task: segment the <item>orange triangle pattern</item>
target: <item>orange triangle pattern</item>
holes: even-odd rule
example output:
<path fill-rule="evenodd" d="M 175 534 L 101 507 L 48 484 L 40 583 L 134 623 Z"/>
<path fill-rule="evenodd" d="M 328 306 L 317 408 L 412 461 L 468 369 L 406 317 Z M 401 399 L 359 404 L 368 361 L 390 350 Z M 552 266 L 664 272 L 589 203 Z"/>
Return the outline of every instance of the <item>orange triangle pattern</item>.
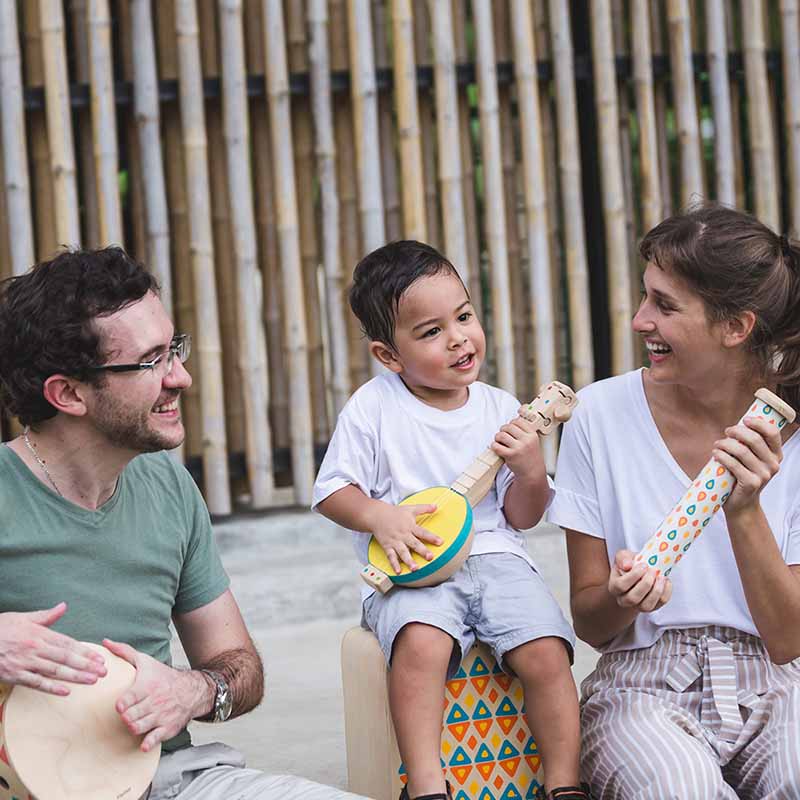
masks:
<path fill-rule="evenodd" d="M 491 727 L 493 719 L 475 720 L 473 723 L 474 726 L 478 731 L 481 737 L 484 738 Z"/>
<path fill-rule="evenodd" d="M 462 741 L 469 727 L 469 723 L 458 723 L 456 724 L 447 725 L 448 729 L 458 742 Z"/>
<path fill-rule="evenodd" d="M 518 715 L 507 717 L 497 717 L 496 720 L 498 724 L 505 734 L 508 735 L 511 730 L 514 726 L 519 718 Z"/>
<path fill-rule="evenodd" d="M 483 777 L 484 781 L 488 780 L 489 777 L 494 770 L 495 762 L 485 762 L 480 764 L 475 764 L 476 768 Z"/>
<path fill-rule="evenodd" d="M 485 677 L 480 677 L 472 678 L 471 682 L 477 691 L 481 696 L 489 682 L 489 678 L 484 676 Z"/>
<path fill-rule="evenodd" d="M 453 679 L 447 682 L 447 686 L 448 690 L 453 697 L 457 699 L 460 695 L 467 683 L 467 679 Z"/>
<path fill-rule="evenodd" d="M 494 676 L 495 679 L 507 693 L 512 683 L 512 679 L 510 676 L 503 674 L 499 674 Z"/>
<path fill-rule="evenodd" d="M 503 760 L 499 762 L 500 765 L 507 774 L 512 777 L 514 776 L 519 766 L 521 759 L 520 757 L 517 757 L 509 759 Z"/>
<path fill-rule="evenodd" d="M 462 786 L 472 770 L 472 766 L 466 765 L 462 766 L 451 768 L 451 773 L 457 782 Z"/>
<path fill-rule="evenodd" d="M 532 756 L 525 756 L 525 759 L 529 766 L 532 772 L 536 773 L 539 769 L 541 764 L 541 758 L 537 755 Z"/>

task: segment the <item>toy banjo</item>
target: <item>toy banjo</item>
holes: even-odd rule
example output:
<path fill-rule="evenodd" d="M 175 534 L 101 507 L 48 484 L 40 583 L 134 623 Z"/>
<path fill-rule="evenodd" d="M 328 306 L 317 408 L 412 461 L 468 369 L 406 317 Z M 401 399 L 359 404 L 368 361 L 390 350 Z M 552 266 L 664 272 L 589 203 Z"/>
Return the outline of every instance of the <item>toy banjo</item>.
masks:
<path fill-rule="evenodd" d="M 413 571 L 405 564 L 401 564 L 401 573 L 395 574 L 387 556 L 374 536 L 370 539 L 368 550 L 368 564 L 362 568 L 361 577 L 369 585 L 385 594 L 396 585 L 416 588 L 434 585 L 444 581 L 457 571 L 470 553 L 473 537 L 473 508 L 487 495 L 504 460 L 488 447 L 449 487 L 437 486 L 428 488 L 407 497 L 399 505 L 431 504 L 437 506 L 436 511 L 418 516 L 417 524 L 438 536 L 443 542 L 439 545 L 427 545 L 435 557 L 429 562 L 416 552 L 411 554 L 418 567 Z M 577 402 L 573 389 L 554 380 L 542 387 L 539 394 L 532 402 L 520 408 L 519 415 L 534 423 L 537 432 L 543 435 L 549 433 L 570 417 Z"/>
<path fill-rule="evenodd" d="M 23 800 L 107 800 L 114 798 L 137 800 L 147 791 L 159 763 L 160 746 L 146 753 L 139 750 L 143 737 L 131 734 L 115 709 L 116 700 L 132 685 L 135 675 L 134 667 L 101 646 L 86 643 L 104 656 L 107 673 L 94 684 L 71 684 L 69 696 L 56 696 L 24 686 L 0 683 L 0 798 Z"/>

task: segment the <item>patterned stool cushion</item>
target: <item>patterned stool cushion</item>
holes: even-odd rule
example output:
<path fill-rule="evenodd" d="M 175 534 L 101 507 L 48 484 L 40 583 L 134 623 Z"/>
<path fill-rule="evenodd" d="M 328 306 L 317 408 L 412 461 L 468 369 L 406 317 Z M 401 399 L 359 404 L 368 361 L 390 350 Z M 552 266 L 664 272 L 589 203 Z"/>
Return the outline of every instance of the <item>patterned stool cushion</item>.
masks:
<path fill-rule="evenodd" d="M 456 676 L 447 683 L 443 700 L 442 764 L 445 775 L 452 785 L 454 800 L 523 800 L 544 798 L 540 757 L 525 718 L 521 683 L 503 673 L 487 646 L 478 643 L 466 655 Z M 400 760 L 388 705 L 387 672 L 384 658 L 376 639 L 371 632 L 355 627 L 346 633 L 342 645 L 342 665 L 349 786 L 350 790 L 380 800 L 396 800 L 406 779 L 405 769 Z"/>

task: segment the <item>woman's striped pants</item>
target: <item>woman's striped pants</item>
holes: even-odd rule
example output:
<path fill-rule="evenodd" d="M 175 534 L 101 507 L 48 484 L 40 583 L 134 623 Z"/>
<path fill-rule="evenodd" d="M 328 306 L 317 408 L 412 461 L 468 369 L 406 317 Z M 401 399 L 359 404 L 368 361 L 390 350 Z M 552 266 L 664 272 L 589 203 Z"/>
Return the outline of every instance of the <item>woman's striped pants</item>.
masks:
<path fill-rule="evenodd" d="M 582 686 L 582 772 L 596 800 L 728 800 L 739 797 L 748 800 L 800 800 L 800 660 L 781 666 L 772 664 L 760 639 L 730 628 L 715 626 L 685 630 L 669 630 L 650 648 L 605 654 Z"/>

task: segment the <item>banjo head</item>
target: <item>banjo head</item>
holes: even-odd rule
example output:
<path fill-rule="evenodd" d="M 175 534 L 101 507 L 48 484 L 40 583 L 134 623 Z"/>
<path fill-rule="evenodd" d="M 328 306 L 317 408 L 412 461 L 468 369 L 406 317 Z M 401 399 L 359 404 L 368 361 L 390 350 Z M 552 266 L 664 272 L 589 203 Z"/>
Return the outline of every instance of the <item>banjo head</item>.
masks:
<path fill-rule="evenodd" d="M 135 671 L 132 666 L 103 647 L 86 643 L 104 656 L 108 674 L 92 685 L 71 684 L 68 697 L 51 695 L 22 686 L 0 685 L 0 738 L 4 739 L 0 753 L 0 799 L 41 800 L 136 800 L 145 792 L 155 773 L 160 757 L 160 747 L 144 754 L 139 748 L 143 737 L 131 734 L 114 708 L 116 701 L 133 683 Z M 8 785 L 10 794 L 4 794 L 4 783 Z"/>
<path fill-rule="evenodd" d="M 417 524 L 440 537 L 443 543 L 437 546 L 425 543 L 435 557 L 430 562 L 414 552 L 412 556 L 418 567 L 414 572 L 406 564 L 401 564 L 401 574 L 396 574 L 381 546 L 373 536 L 370 540 L 368 554 L 369 564 L 387 575 L 393 583 L 401 586 L 416 587 L 432 585 L 445 579 L 461 565 L 469 553 L 472 537 L 472 508 L 464 496 L 449 487 L 438 486 L 428 488 L 407 497 L 398 505 L 436 504 L 437 510 L 431 514 L 424 514 L 417 518 Z"/>

